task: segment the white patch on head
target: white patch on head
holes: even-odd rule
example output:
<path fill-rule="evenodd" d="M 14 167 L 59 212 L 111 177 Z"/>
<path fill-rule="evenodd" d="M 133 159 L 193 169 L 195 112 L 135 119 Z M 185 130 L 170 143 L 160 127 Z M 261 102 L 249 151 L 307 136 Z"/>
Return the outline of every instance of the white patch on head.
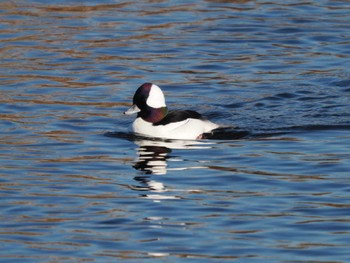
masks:
<path fill-rule="evenodd" d="M 148 106 L 152 107 L 153 108 L 157 108 L 166 107 L 164 95 L 162 91 L 157 85 L 153 84 L 152 85 L 149 95 L 146 102 Z"/>

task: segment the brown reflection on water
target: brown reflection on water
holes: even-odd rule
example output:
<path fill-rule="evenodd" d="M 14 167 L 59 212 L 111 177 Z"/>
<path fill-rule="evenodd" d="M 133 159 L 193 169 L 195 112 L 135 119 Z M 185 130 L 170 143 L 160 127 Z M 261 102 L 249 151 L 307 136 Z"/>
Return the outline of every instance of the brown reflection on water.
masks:
<path fill-rule="evenodd" d="M 44 162 L 63 163 L 75 163 L 88 162 L 97 161 L 101 160 L 105 162 L 118 163 L 120 162 L 127 163 L 133 160 L 130 158 L 119 158 L 101 155 L 102 156 L 95 155 L 93 156 L 88 156 L 70 157 L 66 158 L 64 157 L 60 158 L 48 159 L 41 159 L 40 162 L 46 163 Z"/>
<path fill-rule="evenodd" d="M 86 12 L 99 11 L 103 11 L 122 8 L 132 4 L 134 2 L 123 2 L 125 3 L 113 4 L 100 4 L 88 6 L 88 5 L 67 6 L 55 6 L 51 5 L 39 8 L 42 10 L 46 12 L 64 12 L 62 13 L 69 12 L 67 13 L 76 12 Z"/>
<path fill-rule="evenodd" d="M 50 105 L 58 105 L 79 106 L 93 106 L 103 108 L 109 108 L 123 106 L 121 107 L 126 107 L 130 106 L 130 103 L 124 102 L 95 102 L 73 101 L 67 101 L 51 100 L 47 98 L 53 98 L 52 94 L 47 96 L 41 95 L 42 99 L 13 99 L 11 98 L 0 100 L 0 103 L 25 103 L 29 104 Z M 4 114 L 3 117 L 5 118 L 7 114 Z M 17 116 L 11 115 L 15 118 L 19 116 Z M 94 113 L 89 113 L 92 114 Z"/>

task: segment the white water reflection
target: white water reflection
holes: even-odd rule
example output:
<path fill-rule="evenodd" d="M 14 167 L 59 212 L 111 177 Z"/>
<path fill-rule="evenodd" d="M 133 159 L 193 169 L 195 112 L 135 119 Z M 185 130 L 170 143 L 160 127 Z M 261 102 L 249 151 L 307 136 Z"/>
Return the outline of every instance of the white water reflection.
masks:
<path fill-rule="evenodd" d="M 160 181 L 162 175 L 166 175 L 169 170 L 174 171 L 179 170 L 202 169 L 209 168 L 206 166 L 188 166 L 188 163 L 179 157 L 171 156 L 172 150 L 177 149 L 196 150 L 200 149 L 207 150 L 213 147 L 214 143 L 203 141 L 179 140 L 163 140 L 152 138 L 149 139 L 145 138 L 139 138 L 133 141 L 138 147 L 136 150 L 138 155 L 133 167 L 137 170 L 141 171 L 143 174 L 134 178 L 140 185 L 132 187 L 133 190 L 144 191 L 148 191 L 151 193 L 149 194 L 142 195 L 143 198 L 148 198 L 158 202 L 161 200 L 178 199 L 182 198 L 179 196 L 169 194 L 169 192 L 175 191 L 175 189 L 170 189 Z M 183 162 L 184 166 L 180 167 L 169 167 L 168 162 Z M 176 189 L 177 192 L 183 190 Z"/>
<path fill-rule="evenodd" d="M 200 141 L 182 140 L 166 140 L 142 139 L 138 139 L 134 141 L 138 146 L 137 150 L 138 156 L 134 166 L 135 169 L 145 172 L 147 174 L 163 175 L 167 173 L 168 170 L 183 170 L 201 168 L 208 168 L 205 166 L 200 166 L 186 167 L 188 166 L 173 168 L 168 168 L 168 162 L 174 161 L 183 161 L 182 159 L 176 158 L 169 156 L 173 149 L 185 149 L 189 150 L 194 149 L 204 149 L 202 150 L 213 148 L 213 143 L 211 142 Z"/>

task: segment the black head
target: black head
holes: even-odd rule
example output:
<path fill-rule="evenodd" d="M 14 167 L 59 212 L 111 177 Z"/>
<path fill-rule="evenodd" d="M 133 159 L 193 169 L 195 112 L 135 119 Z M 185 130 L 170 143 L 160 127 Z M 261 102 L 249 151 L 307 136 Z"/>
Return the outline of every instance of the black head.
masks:
<path fill-rule="evenodd" d="M 133 98 L 133 102 L 134 106 L 131 109 L 130 113 L 127 110 L 126 114 L 130 114 L 137 112 L 139 117 L 140 117 L 146 121 L 153 123 L 159 122 L 161 120 L 167 115 L 167 107 L 166 107 L 164 95 L 161 89 L 157 85 L 150 83 L 145 83 L 139 87 L 136 91 Z"/>
<path fill-rule="evenodd" d="M 149 97 L 150 92 L 153 84 L 151 83 L 145 83 L 139 87 L 136 91 L 133 98 L 133 104 L 137 106 L 141 111 L 147 109 L 147 101 Z"/>

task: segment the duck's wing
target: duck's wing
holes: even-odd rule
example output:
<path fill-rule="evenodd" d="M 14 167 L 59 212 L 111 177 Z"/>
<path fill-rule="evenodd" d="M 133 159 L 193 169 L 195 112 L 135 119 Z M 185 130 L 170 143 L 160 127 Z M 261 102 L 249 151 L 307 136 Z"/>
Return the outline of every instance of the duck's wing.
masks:
<path fill-rule="evenodd" d="M 153 124 L 155 126 L 162 125 L 166 125 L 178 123 L 182 125 L 185 122 L 183 121 L 187 121 L 190 119 L 202 119 L 202 115 L 199 113 L 195 111 L 189 110 L 179 110 L 175 111 L 171 111 L 160 121 Z"/>

